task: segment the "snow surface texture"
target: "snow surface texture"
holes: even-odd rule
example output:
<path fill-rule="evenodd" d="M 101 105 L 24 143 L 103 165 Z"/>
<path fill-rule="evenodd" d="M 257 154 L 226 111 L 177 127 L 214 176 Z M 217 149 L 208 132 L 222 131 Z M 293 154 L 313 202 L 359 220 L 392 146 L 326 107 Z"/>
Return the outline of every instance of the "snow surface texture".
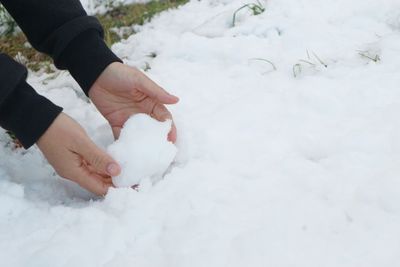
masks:
<path fill-rule="evenodd" d="M 172 162 L 177 152 L 176 146 L 167 140 L 168 134 L 171 128 L 171 120 L 160 122 L 145 114 L 138 114 L 130 118 L 125 124 L 121 132 L 119 139 L 108 147 L 108 151 L 115 160 L 120 163 L 122 170 L 121 174 L 113 178 L 113 184 L 119 187 L 129 187 L 140 184 L 141 180 L 149 179 L 154 182 L 160 179 Z"/>
<path fill-rule="evenodd" d="M 92 15 L 95 14 L 102 14 L 109 10 L 114 6 L 123 5 L 123 4 L 142 3 L 146 3 L 151 1 L 149 0 L 80 0 L 81 3 L 84 8 L 88 14 Z"/>
<path fill-rule="evenodd" d="M 238 13 L 236 26 L 232 27 L 232 14 L 246 2 L 239 0 L 195 0 L 177 10 L 165 12 L 150 23 L 137 28 L 138 33 L 112 48 L 128 64 L 143 68 L 147 63 L 151 68 L 147 74 L 182 100 L 171 108 L 178 130 L 178 153 L 172 169 L 160 182 L 142 187 L 139 192 L 124 188 L 111 190 L 105 198 L 89 202 L 91 195 L 56 176 L 37 150 L 13 151 L 10 146 L 0 145 L 0 257 L 2 266 L 61 266 L 222 267 L 264 266 L 329 267 L 391 267 L 400 265 L 400 11 L 400 2 L 396 0 L 339 0 L 331 1 L 309 0 L 284 0 L 263 2 L 267 11 L 256 17 L 244 9 Z M 55 79 L 51 75 L 31 75 L 29 82 L 82 124 L 97 143 L 105 147 L 112 143 L 112 134 L 105 121 L 86 99 L 68 74 L 61 72 Z M 360 55 L 361 51 L 381 58 L 377 62 Z M 0 138 L 3 145 L 10 139 L 2 131 Z M 276 70 L 268 63 L 253 58 L 264 58 L 274 63 Z M 313 52 L 326 64 L 327 69 L 316 59 Z"/>

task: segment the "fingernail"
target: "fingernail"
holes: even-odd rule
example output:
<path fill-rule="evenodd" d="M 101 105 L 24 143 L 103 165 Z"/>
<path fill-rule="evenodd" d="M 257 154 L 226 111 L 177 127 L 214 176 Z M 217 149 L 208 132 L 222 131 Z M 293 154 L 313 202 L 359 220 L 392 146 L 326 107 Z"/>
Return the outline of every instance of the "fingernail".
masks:
<path fill-rule="evenodd" d="M 118 165 L 114 163 L 110 163 L 107 167 L 107 171 L 109 175 L 114 176 L 118 175 L 119 173 L 120 168 L 119 167 Z"/>
<path fill-rule="evenodd" d="M 178 97 L 167 92 L 168 95 L 173 98 L 178 99 L 180 99 Z"/>

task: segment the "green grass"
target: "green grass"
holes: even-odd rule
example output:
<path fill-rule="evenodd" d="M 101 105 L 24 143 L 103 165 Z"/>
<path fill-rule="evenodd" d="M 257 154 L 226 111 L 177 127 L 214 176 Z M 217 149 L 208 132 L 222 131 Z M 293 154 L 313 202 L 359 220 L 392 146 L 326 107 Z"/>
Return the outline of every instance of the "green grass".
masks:
<path fill-rule="evenodd" d="M 371 52 L 367 50 L 368 51 L 358 51 L 358 54 L 362 57 L 372 61 L 376 63 L 380 61 L 381 61 L 381 60 L 380 56 L 376 53 Z"/>
<path fill-rule="evenodd" d="M 317 54 L 312 51 L 311 50 L 312 54 L 311 56 L 308 50 L 306 50 L 307 55 L 307 59 L 299 59 L 298 62 L 293 65 L 292 69 L 293 75 L 295 78 L 299 76 L 303 70 L 303 69 L 307 67 L 310 68 L 317 68 L 318 66 L 322 66 L 326 68 L 328 68 L 328 64 L 323 61 Z"/>
<path fill-rule="evenodd" d="M 248 9 L 256 16 L 261 14 L 265 11 L 265 7 L 262 4 L 262 3 L 257 0 L 257 3 L 252 3 L 246 4 L 242 6 L 235 11 L 233 15 L 232 22 L 232 27 L 235 27 L 236 25 L 236 18 L 238 13 L 242 10 L 247 8 Z"/>
<path fill-rule="evenodd" d="M 278 70 L 277 69 L 276 65 L 271 61 L 267 59 L 261 58 L 252 58 L 249 60 L 260 61 L 265 62 L 271 65 L 274 71 Z"/>
<path fill-rule="evenodd" d="M 103 26 L 105 33 L 105 40 L 108 46 L 109 46 L 134 33 L 133 30 L 123 36 L 119 36 L 112 30 L 113 28 L 128 27 L 134 25 L 141 25 L 150 20 L 157 14 L 168 9 L 177 7 L 189 1 L 187 0 L 162 0 L 158 1 L 153 1 L 146 4 L 135 4 L 119 6 L 103 15 L 98 15 L 97 17 Z M 23 63 L 29 68 L 34 71 L 37 71 L 43 69 L 47 72 L 51 72 L 53 68 L 51 66 L 51 58 L 37 51 L 27 44 L 27 40 L 24 34 L 20 32 L 15 34 L 15 33 L 8 32 L 0 36 L 0 51 L 9 55 L 14 58 L 18 55 L 25 59 Z"/>

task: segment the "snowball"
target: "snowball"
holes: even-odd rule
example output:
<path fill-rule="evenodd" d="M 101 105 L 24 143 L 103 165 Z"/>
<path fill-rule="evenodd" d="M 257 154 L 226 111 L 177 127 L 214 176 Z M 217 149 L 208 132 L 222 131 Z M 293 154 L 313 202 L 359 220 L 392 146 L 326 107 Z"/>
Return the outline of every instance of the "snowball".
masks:
<path fill-rule="evenodd" d="M 128 119 L 121 132 L 119 139 L 108 147 L 108 151 L 113 158 L 121 165 L 122 170 L 120 175 L 112 178 L 114 185 L 118 187 L 128 187 L 139 184 L 144 179 L 149 178 L 152 180 L 159 179 L 165 172 L 174 159 L 177 152 L 177 147 L 166 139 L 171 128 L 171 120 L 160 122 L 145 114 L 137 114 Z"/>

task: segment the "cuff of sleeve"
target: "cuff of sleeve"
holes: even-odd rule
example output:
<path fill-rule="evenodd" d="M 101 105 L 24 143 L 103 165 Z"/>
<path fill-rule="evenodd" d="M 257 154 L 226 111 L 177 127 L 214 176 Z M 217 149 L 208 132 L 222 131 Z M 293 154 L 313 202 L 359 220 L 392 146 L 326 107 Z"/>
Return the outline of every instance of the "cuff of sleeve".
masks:
<path fill-rule="evenodd" d="M 6 99 L 0 107 L 0 125 L 4 128 L 13 132 L 26 150 L 27 149 L 32 146 L 43 134 L 61 112 L 62 108 L 54 104 L 46 98 L 38 94 L 26 81 L 22 81 Z"/>
<path fill-rule="evenodd" d="M 58 60 L 59 64 L 66 68 L 82 88 L 86 95 L 88 95 L 89 90 L 93 84 L 108 65 L 114 62 L 122 62 L 107 46 L 97 30 L 92 29 L 81 33 L 72 41 L 69 44 L 63 51 Z"/>

